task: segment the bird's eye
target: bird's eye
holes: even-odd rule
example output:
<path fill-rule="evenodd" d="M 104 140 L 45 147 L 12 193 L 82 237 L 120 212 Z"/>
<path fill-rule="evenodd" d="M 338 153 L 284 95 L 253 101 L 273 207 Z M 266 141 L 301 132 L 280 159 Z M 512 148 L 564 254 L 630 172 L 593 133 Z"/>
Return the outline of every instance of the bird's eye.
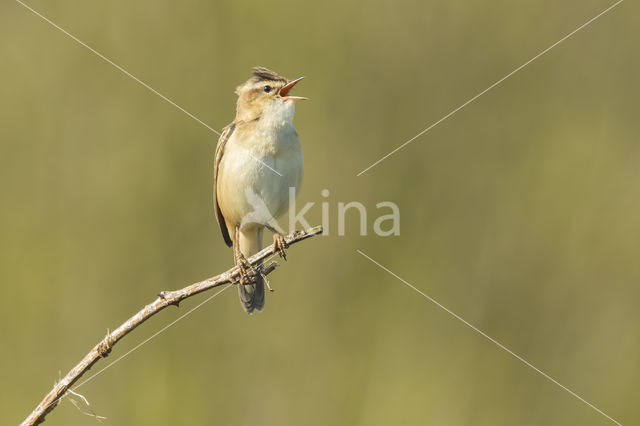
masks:
<path fill-rule="evenodd" d="M 265 85 L 264 88 L 263 88 L 266 93 L 270 93 L 272 91 L 272 87 L 268 85 Z"/>

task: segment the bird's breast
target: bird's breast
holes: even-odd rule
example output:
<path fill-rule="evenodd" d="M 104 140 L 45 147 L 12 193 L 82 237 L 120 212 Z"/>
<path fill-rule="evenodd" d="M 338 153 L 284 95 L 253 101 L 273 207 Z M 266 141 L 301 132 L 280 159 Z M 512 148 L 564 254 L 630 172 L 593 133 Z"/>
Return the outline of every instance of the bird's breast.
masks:
<path fill-rule="evenodd" d="M 285 213 L 289 206 L 290 187 L 295 188 L 294 192 L 297 196 L 303 176 L 303 161 L 301 145 L 294 127 L 280 131 L 264 132 L 254 128 L 253 131 L 236 131 L 226 144 L 219 171 L 217 185 L 220 206 L 225 218 L 231 222 L 239 225 L 248 214 L 265 208 L 274 219 Z"/>

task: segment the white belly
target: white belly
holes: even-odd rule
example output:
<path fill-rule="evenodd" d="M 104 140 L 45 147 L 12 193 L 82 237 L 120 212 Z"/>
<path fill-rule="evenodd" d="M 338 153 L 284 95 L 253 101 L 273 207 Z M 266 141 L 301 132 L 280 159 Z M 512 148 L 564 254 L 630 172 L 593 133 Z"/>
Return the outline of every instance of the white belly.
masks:
<path fill-rule="evenodd" d="M 244 228 L 257 224 L 264 225 L 283 215 L 289 208 L 290 188 L 294 188 L 293 194 L 297 195 L 303 177 L 303 160 L 301 146 L 295 130 L 291 127 L 292 132 L 258 140 L 241 139 L 243 133 L 233 135 L 227 143 L 219 167 L 217 184 L 218 202 L 228 226 L 240 226 Z"/>

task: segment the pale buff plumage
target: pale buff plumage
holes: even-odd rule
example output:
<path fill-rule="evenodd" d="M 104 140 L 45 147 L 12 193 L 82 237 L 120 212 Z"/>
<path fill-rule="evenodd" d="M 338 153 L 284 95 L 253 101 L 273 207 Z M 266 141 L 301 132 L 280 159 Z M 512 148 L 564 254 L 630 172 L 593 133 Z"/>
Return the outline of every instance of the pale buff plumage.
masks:
<path fill-rule="evenodd" d="M 293 121 L 296 100 L 305 99 L 289 95 L 289 91 L 298 80 L 290 81 L 265 68 L 259 67 L 253 69 L 253 76 L 235 90 L 238 95 L 236 118 L 222 133 L 216 151 L 214 167 L 214 203 L 217 220 L 226 243 L 234 248 L 234 260 L 243 269 L 245 277 L 249 276 L 250 268 L 244 259 L 261 250 L 263 231 L 266 226 L 273 231 L 278 228 L 275 220 L 287 211 L 289 203 L 289 188 L 293 186 L 298 193 L 303 175 L 303 160 L 300 142 Z M 263 310 L 265 293 L 263 278 L 254 276 L 251 285 L 238 285 L 241 302 L 247 312 Z M 274 233 L 275 245 L 283 250 L 281 235 Z M 256 210 L 256 202 L 265 208 Z"/>

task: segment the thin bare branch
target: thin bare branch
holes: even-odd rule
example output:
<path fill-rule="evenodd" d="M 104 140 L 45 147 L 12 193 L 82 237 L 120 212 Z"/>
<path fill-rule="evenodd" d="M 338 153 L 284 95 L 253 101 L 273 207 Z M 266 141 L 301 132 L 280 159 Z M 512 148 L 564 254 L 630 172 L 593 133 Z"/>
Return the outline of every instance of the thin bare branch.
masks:
<path fill-rule="evenodd" d="M 87 353 L 87 355 L 60 380 L 55 384 L 53 388 L 21 424 L 21 426 L 37 425 L 44 422 L 46 415 L 56 407 L 60 400 L 75 382 L 97 362 L 108 355 L 117 342 L 141 324 L 162 310 L 171 305 L 178 306 L 181 301 L 195 295 L 219 286 L 238 283 L 240 275 L 239 267 L 233 267 L 225 272 L 211 278 L 193 284 L 178 290 L 161 292 L 156 299 L 107 335 Z M 322 233 L 322 227 L 318 226 L 302 231 L 297 231 L 284 238 L 287 246 L 294 244 Z M 275 253 L 274 246 L 271 245 L 247 259 L 253 266 Z M 263 266 L 261 273 L 267 275 L 274 270 L 277 265 L 275 261 Z"/>

